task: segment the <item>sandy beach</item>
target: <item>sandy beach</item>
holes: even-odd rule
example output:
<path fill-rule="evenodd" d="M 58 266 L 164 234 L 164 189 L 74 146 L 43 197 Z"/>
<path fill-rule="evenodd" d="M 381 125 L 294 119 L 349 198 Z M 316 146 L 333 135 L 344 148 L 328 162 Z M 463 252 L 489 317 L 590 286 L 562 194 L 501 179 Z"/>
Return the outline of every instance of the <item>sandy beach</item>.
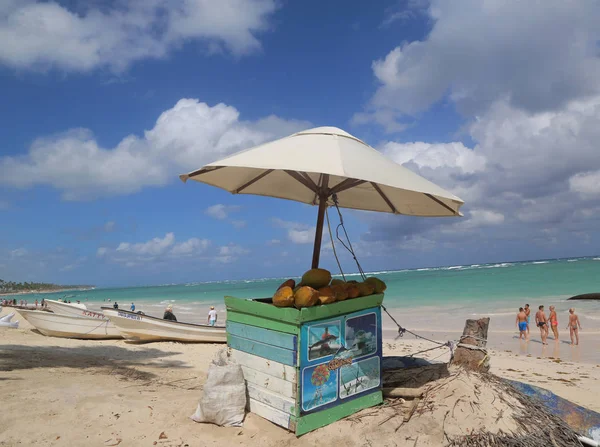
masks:
<path fill-rule="evenodd" d="M 166 342 L 139 345 L 121 341 L 88 341 L 45 337 L 33 331 L 28 323 L 19 318 L 21 325 L 18 330 L 0 329 L 0 390 L 3 397 L 0 446 L 32 445 L 47 446 L 87 445 L 92 446 L 183 446 L 240 445 L 281 446 L 322 445 L 323 439 L 345 445 L 404 445 L 401 431 L 396 433 L 394 424 L 378 425 L 379 417 L 341 421 L 299 438 L 253 414 L 247 415 L 243 428 L 225 428 L 192 422 L 188 417 L 194 412 L 206 378 L 206 372 L 211 359 L 223 345 L 186 344 Z M 583 338 L 581 347 L 559 346 L 561 357 L 555 357 L 550 347 L 543 354 L 542 347 L 532 342 L 529 353 L 519 351 L 519 344 L 509 337 L 506 344 L 492 350 L 492 372 L 500 376 L 538 385 L 587 408 L 600 411 L 597 395 L 600 385 L 600 363 L 575 361 L 571 349 L 585 352 L 580 356 L 588 358 L 587 351 L 598 347 L 598 339 Z M 431 347 L 430 343 L 405 337 L 394 342 L 392 333 L 390 340 L 384 342 L 384 355 L 404 355 Z M 425 353 L 420 357 L 445 361 L 448 357 L 447 351 L 441 349 Z M 448 334 L 434 334 L 441 340 Z"/>

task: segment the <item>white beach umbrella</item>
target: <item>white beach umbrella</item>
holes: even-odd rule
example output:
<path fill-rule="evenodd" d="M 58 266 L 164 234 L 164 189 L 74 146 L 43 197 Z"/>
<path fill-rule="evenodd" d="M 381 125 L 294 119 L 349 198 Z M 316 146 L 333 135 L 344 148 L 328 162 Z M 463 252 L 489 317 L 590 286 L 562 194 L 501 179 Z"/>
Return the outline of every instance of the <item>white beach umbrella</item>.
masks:
<path fill-rule="evenodd" d="M 224 189 L 234 194 L 249 194 L 281 198 L 319 206 L 312 266 L 318 268 L 325 208 L 332 205 L 334 193 L 339 207 L 406 215 L 438 217 L 447 216 L 460 216 L 459 209 L 464 203 L 461 199 L 404 167 L 392 161 L 362 141 L 339 128 L 331 127 L 320 127 L 296 133 L 290 136 L 243 151 L 207 165 L 195 171 L 180 176 L 182 181 L 194 180 Z"/>

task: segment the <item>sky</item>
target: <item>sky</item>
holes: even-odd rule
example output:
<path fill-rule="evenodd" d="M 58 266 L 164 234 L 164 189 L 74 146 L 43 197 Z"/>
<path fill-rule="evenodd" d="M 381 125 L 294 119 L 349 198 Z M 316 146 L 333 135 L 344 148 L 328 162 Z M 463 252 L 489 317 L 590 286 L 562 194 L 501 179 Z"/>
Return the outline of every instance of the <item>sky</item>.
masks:
<path fill-rule="evenodd" d="M 374 271 L 432 266 L 597 255 L 600 251 L 600 9 L 600 2 L 586 1 L 465 0 L 460 2 L 413 0 L 375 2 L 255 0 L 124 0 L 62 1 L 0 0 L 0 278 L 5 280 L 122 286 L 300 275 L 310 267 L 316 216 L 315 207 L 270 198 L 236 195 L 196 182 L 181 183 L 177 177 L 229 154 L 312 127 L 335 126 L 350 132 L 392 159 L 464 199 L 463 218 L 423 218 L 345 210 L 342 215 L 363 269 Z M 321 266 L 337 271 L 327 236 Z M 350 257 L 339 247 L 344 271 L 357 271 Z M 330 219 L 337 226 L 337 212 Z"/>

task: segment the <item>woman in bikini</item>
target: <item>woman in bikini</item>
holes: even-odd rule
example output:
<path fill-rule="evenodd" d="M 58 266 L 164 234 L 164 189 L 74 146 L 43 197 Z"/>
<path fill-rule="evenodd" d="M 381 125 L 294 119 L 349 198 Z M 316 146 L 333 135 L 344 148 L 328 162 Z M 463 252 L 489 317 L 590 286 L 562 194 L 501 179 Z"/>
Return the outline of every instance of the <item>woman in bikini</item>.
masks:
<path fill-rule="evenodd" d="M 574 308 L 569 308 L 569 322 L 568 327 L 570 330 L 571 345 L 576 344 L 574 345 L 579 345 L 579 338 L 578 331 L 581 330 L 581 325 L 578 316 L 574 313 Z M 575 343 L 573 342 L 575 337 Z"/>
<path fill-rule="evenodd" d="M 557 314 L 555 310 L 555 306 L 550 306 L 550 311 L 549 322 L 554 335 L 555 341 L 558 341 L 559 339 L 558 325 Z"/>

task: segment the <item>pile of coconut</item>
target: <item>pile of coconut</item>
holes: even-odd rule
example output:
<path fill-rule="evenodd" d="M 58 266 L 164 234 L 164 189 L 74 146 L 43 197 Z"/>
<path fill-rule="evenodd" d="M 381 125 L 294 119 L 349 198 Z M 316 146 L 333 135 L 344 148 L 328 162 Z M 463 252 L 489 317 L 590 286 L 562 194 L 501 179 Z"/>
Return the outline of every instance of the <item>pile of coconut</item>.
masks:
<path fill-rule="evenodd" d="M 518 446 L 522 447 L 553 446 L 576 446 L 581 445 L 575 432 L 567 424 L 544 407 L 514 388 L 507 382 L 491 374 L 474 372 L 444 364 L 384 371 L 384 393 L 387 397 L 379 423 L 389 435 L 393 430 L 396 441 L 404 440 L 397 445 L 434 446 Z"/>

